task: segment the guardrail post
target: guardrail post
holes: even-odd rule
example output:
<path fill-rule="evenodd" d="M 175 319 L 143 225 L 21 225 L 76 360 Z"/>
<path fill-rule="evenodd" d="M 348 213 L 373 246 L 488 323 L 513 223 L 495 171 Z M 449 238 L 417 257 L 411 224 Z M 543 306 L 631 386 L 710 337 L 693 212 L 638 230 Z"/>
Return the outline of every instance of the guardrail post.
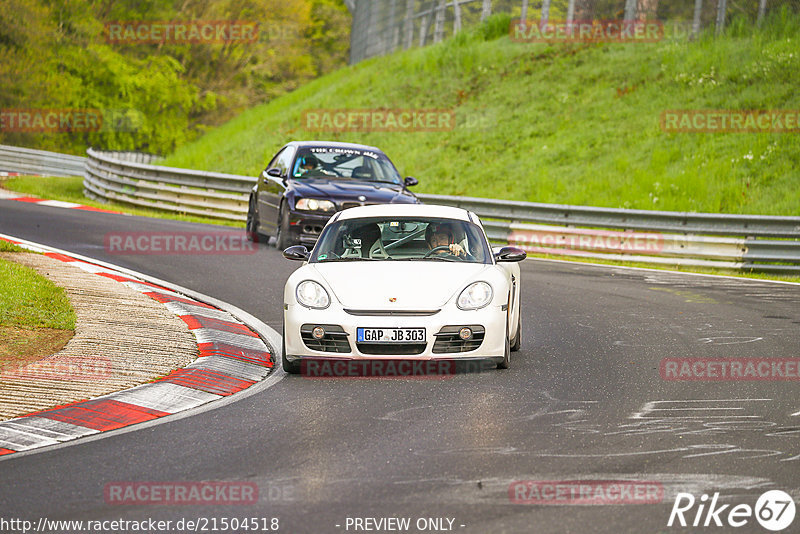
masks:
<path fill-rule="evenodd" d="M 436 10 L 435 16 L 434 33 L 434 44 L 442 41 L 444 33 L 444 28 L 445 8 L 446 0 L 439 0 L 438 6 Z"/>
<path fill-rule="evenodd" d="M 760 0 L 758 13 L 757 24 L 760 26 L 763 20 L 765 15 L 766 7 L 767 0 Z"/>
<path fill-rule="evenodd" d="M 391 30 L 391 36 L 389 48 L 389 52 L 393 52 L 397 48 L 399 40 L 399 32 L 400 30 L 399 23 L 396 16 L 396 0 L 391 0 L 390 7 L 390 20 L 389 27 Z"/>
<path fill-rule="evenodd" d="M 408 49 L 412 46 L 413 42 L 413 36 L 414 30 L 413 25 L 414 21 L 413 18 L 414 4 L 414 0 L 406 0 L 406 16 L 404 20 L 406 36 L 404 48 Z"/>
<path fill-rule="evenodd" d="M 700 31 L 701 17 L 703 6 L 703 0 L 695 0 L 695 3 L 692 28 L 690 38 L 694 40 Z"/>
<path fill-rule="evenodd" d="M 550 3 L 552 2 L 549 0 L 543 0 L 541 12 L 541 25 L 545 25 L 548 23 L 549 19 Z"/>
<path fill-rule="evenodd" d="M 420 23 L 419 46 L 421 47 L 425 46 L 426 38 L 427 40 L 428 22 L 428 13 L 423 13 L 420 17 Z"/>
<path fill-rule="evenodd" d="M 458 33 L 462 28 L 461 13 L 460 0 L 453 0 L 454 12 L 454 25 L 453 30 L 454 34 Z"/>
<path fill-rule="evenodd" d="M 727 0 L 718 0 L 718 6 L 716 22 L 716 34 L 719 35 L 724 31 L 726 14 Z"/>
<path fill-rule="evenodd" d="M 491 0 L 483 0 L 481 15 L 481 21 L 485 20 L 487 18 L 491 15 L 492 9 L 492 4 Z"/>
<path fill-rule="evenodd" d="M 570 35 L 572 34 L 571 30 L 574 19 L 575 7 L 575 0 L 569 0 L 567 14 L 567 18 L 566 23 L 570 33 Z"/>
<path fill-rule="evenodd" d="M 632 21 L 636 19 L 637 0 L 626 0 L 625 6 L 624 19 L 626 21 Z"/>

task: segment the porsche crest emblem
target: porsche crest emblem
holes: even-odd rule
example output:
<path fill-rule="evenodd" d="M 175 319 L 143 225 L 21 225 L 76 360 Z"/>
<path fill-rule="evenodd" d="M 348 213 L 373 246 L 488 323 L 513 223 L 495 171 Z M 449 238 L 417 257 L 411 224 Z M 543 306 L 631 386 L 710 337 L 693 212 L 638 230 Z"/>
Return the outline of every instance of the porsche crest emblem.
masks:
<path fill-rule="evenodd" d="M 396 302 L 397 298 L 393 297 L 390 297 L 389 300 L 389 302 L 393 303 Z"/>

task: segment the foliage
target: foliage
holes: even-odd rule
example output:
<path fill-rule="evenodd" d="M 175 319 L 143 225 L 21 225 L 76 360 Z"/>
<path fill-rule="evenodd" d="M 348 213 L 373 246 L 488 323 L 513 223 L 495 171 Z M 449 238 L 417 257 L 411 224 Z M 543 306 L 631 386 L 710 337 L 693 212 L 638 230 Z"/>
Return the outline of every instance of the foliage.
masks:
<path fill-rule="evenodd" d="M 341 0 L 212 0 L 205 2 L 159 2 L 56 0 L 7 0 L 2 8 L 4 21 L 0 28 L 0 110 L 99 109 L 104 122 L 99 131 L 44 132 L 34 133 L 0 127 L 0 143 L 77 153 L 83 153 L 88 146 L 112 150 L 133 150 L 165 154 L 245 109 L 268 101 L 346 63 L 349 29 L 349 13 Z M 113 43 L 107 39 L 106 23 L 138 21 L 215 21 L 220 20 L 256 22 L 260 30 L 256 42 L 232 41 L 223 44 Z"/>

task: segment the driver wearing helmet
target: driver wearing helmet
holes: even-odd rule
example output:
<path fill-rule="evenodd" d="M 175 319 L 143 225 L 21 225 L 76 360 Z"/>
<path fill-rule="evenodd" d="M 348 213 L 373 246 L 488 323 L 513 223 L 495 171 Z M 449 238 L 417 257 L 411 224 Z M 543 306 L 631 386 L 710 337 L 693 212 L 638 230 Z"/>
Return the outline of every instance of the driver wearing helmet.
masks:
<path fill-rule="evenodd" d="M 462 246 L 454 242 L 454 234 L 452 228 L 447 223 L 437 223 L 433 222 L 428 224 L 425 233 L 425 239 L 430 251 L 440 247 L 446 247 L 450 250 L 443 248 L 435 253 L 437 254 L 451 254 L 454 256 L 461 256 L 466 258 L 467 255 Z"/>
<path fill-rule="evenodd" d="M 301 174 L 305 174 L 314 169 L 318 167 L 320 161 L 313 155 L 306 155 L 301 158 L 300 167 Z"/>

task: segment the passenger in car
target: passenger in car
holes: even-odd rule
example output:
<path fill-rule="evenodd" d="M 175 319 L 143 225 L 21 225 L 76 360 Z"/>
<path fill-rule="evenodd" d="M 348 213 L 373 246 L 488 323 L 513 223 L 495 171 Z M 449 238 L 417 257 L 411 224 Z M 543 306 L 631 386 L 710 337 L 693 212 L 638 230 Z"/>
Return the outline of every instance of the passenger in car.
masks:
<path fill-rule="evenodd" d="M 350 242 L 349 247 L 341 257 L 356 257 L 360 254 L 361 258 L 369 258 L 374 245 L 381 239 L 381 230 L 377 223 L 370 223 L 356 228 L 350 234 Z M 386 257 L 385 251 L 382 256 Z"/>

